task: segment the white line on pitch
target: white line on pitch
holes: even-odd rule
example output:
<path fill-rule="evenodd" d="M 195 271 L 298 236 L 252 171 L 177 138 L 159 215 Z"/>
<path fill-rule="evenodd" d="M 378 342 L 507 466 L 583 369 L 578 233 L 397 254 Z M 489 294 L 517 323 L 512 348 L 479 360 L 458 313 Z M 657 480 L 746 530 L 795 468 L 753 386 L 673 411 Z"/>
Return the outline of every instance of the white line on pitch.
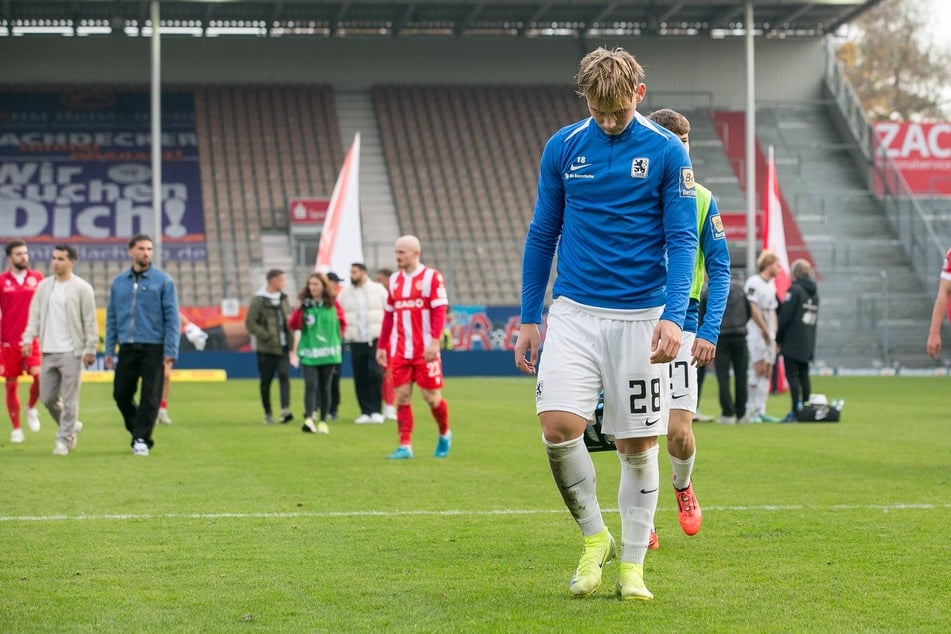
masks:
<path fill-rule="evenodd" d="M 426 516 L 483 516 L 551 514 L 566 513 L 566 509 L 531 510 L 527 509 L 498 509 L 494 510 L 457 510 L 367 511 L 287 512 L 233 513 L 196 513 L 65 515 L 27 516 L 0 516 L 0 522 L 36 522 L 81 521 L 194 519 L 267 519 L 373 517 Z M 837 505 L 825 506 L 793 505 L 735 506 L 704 506 L 703 511 L 757 511 L 768 512 L 809 510 L 821 512 L 827 511 L 875 510 L 884 512 L 906 510 L 949 509 L 951 504 L 892 504 L 888 505 Z M 601 509 L 606 513 L 618 513 L 617 509 Z M 659 509 L 660 513 L 669 509 Z"/>

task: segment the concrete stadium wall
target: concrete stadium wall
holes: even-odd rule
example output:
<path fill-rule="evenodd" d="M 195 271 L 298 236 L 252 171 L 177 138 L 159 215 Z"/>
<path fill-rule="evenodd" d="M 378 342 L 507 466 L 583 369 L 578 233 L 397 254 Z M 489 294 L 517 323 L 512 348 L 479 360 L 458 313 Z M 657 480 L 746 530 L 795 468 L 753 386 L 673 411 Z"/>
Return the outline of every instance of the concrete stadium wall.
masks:
<path fill-rule="evenodd" d="M 588 42 L 567 38 L 525 39 L 411 38 L 204 38 L 169 36 L 162 38 L 163 83 L 329 83 L 339 90 L 360 90 L 381 83 L 452 84 L 571 84 L 581 54 L 597 45 L 622 46 L 635 54 L 646 70 L 650 106 L 709 106 L 724 109 L 741 109 L 745 100 L 745 44 L 741 38 L 714 40 L 703 38 L 621 38 Z M 0 37 L 0 83 L 148 83 L 150 69 L 148 39 L 120 37 Z M 759 40 L 756 45 L 756 86 L 760 102 L 803 102 L 819 100 L 824 58 L 822 39 Z M 702 103 L 677 103 L 676 93 L 709 93 Z"/>

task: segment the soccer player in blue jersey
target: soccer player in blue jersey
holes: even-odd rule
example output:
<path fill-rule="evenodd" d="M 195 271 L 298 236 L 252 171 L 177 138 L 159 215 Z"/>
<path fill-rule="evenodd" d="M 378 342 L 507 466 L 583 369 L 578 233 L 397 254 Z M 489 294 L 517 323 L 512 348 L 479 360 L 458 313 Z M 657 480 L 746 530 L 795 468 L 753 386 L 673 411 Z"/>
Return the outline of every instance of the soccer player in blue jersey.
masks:
<path fill-rule="evenodd" d="M 699 236 L 699 245 L 688 306 L 678 356 L 670 365 L 671 391 L 670 410 L 667 434 L 667 448 L 673 471 L 673 485 L 678 504 L 678 517 L 682 530 L 688 535 L 694 535 L 701 529 L 702 513 L 693 490 L 691 478 L 696 455 L 696 443 L 692 428 L 693 416 L 696 412 L 699 395 L 697 369 L 713 360 L 730 285 L 730 258 L 723 225 L 715 199 L 709 190 L 697 183 L 696 213 Z M 686 117 L 672 109 L 661 109 L 650 114 L 648 118 L 674 133 L 683 143 L 689 152 L 690 123 Z M 698 329 L 701 293 L 705 275 L 708 280 L 707 305 L 702 325 Z M 656 548 L 658 544 L 656 533 L 651 533 L 650 548 Z"/>
<path fill-rule="evenodd" d="M 646 92 L 643 69 L 626 50 L 597 48 L 580 60 L 576 92 L 585 99 L 590 116 L 556 132 L 547 142 L 542 155 L 534 215 L 527 234 L 523 257 L 521 327 L 515 349 L 515 363 L 523 373 L 538 374 L 534 398 L 553 479 L 584 537 L 583 552 L 568 589 L 573 596 L 588 596 L 600 586 L 603 567 L 615 554 L 615 539 L 605 526 L 596 493 L 595 467 L 582 439 L 587 421 L 593 418 L 600 391 L 604 389 L 603 432 L 614 436 L 621 467 L 618 501 L 621 517 L 620 569 L 615 591 L 622 600 L 649 600 L 653 597 L 643 581 L 643 565 L 658 497 L 659 479 L 657 436 L 666 433 L 669 399 L 669 363 L 677 356 L 689 297 L 698 242 L 696 190 L 687 150 L 677 137 L 635 111 Z M 551 264 L 557 248 L 558 257 L 543 360 L 539 365 L 540 325 Z"/>

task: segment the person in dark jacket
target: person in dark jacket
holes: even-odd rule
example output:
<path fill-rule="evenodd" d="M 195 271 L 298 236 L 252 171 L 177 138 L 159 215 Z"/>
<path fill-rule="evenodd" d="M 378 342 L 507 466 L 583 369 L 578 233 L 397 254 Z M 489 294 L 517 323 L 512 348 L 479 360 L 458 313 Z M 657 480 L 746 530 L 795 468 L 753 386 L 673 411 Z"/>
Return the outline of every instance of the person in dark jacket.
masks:
<path fill-rule="evenodd" d="M 731 279 L 727 302 L 722 321 L 714 365 L 718 383 L 721 414 L 717 422 L 721 424 L 732 424 L 738 422 L 746 422 L 747 384 L 749 357 L 746 338 L 747 334 L 747 323 L 751 317 L 751 310 L 743 282 L 735 276 Z M 731 366 L 734 374 L 735 390 L 735 398 L 731 395 L 730 382 Z"/>
<path fill-rule="evenodd" d="M 783 422 L 792 422 L 796 420 L 796 413 L 809 398 L 811 389 L 809 374 L 809 364 L 814 359 L 819 301 L 816 282 L 812 278 L 812 268 L 807 260 L 798 259 L 791 264 L 792 283 L 780 308 L 776 340 L 781 350 L 792 402 L 792 409 Z"/>
<path fill-rule="evenodd" d="M 290 376 L 289 353 L 292 343 L 287 323 L 291 311 L 287 295 L 283 292 L 286 281 L 285 273 L 279 269 L 271 269 L 266 274 L 267 284 L 257 291 L 250 301 L 246 315 L 245 324 L 254 341 L 260 378 L 259 388 L 261 401 L 264 411 L 264 424 L 271 424 L 275 421 L 272 412 L 270 391 L 275 372 L 279 380 L 281 410 L 280 423 L 287 423 L 294 418 L 290 409 Z"/>

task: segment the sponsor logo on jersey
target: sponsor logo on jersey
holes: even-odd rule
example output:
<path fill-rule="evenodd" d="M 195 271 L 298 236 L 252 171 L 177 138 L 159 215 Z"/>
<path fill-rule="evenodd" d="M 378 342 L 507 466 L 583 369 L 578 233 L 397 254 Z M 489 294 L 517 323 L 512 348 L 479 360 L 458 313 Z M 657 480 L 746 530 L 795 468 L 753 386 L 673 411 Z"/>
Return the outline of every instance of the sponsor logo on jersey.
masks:
<path fill-rule="evenodd" d="M 423 308 L 425 305 L 425 300 L 421 298 L 412 299 L 396 300 L 394 303 L 394 309 L 400 309 Z"/>
<path fill-rule="evenodd" d="M 564 173 L 564 180 L 583 179 L 594 179 L 596 175 L 586 172 L 573 172 L 569 171 Z"/>
<path fill-rule="evenodd" d="M 648 175 L 650 158 L 633 158 L 631 166 L 631 177 L 645 179 Z"/>
<path fill-rule="evenodd" d="M 713 229 L 713 237 L 716 239 L 725 239 L 725 229 L 721 216 L 717 214 L 711 216 L 711 222 Z"/>
<path fill-rule="evenodd" d="M 696 198 L 696 193 L 694 175 L 692 168 L 685 167 L 681 168 L 680 181 L 680 196 L 683 197 Z"/>
<path fill-rule="evenodd" d="M 322 359 L 330 357 L 334 357 L 341 353 L 341 346 L 324 346 L 308 349 L 303 349 L 299 350 L 299 355 L 301 358 L 316 359 Z"/>

